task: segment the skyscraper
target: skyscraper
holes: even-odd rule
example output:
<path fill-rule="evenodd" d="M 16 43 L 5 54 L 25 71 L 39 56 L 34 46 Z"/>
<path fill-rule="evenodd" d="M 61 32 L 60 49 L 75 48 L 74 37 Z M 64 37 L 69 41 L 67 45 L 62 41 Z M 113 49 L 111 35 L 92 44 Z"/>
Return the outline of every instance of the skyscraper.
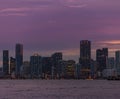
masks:
<path fill-rule="evenodd" d="M 52 71 L 53 75 L 51 76 L 55 76 L 54 77 L 58 75 L 59 69 L 59 61 L 63 60 L 62 59 L 62 53 L 61 52 L 57 52 L 53 54 L 52 54 L 51 58 L 52 56 Z"/>
<path fill-rule="evenodd" d="M 109 57 L 107 61 L 107 69 L 111 69 L 115 68 L 115 61 L 114 57 Z"/>
<path fill-rule="evenodd" d="M 30 63 L 31 73 L 31 77 L 34 78 L 38 78 L 42 77 L 42 70 L 41 57 L 39 54 L 34 54 L 34 55 L 30 57 Z"/>
<path fill-rule="evenodd" d="M 52 58 L 50 57 L 42 57 L 41 61 L 42 65 L 42 70 L 43 76 L 45 79 L 46 75 L 51 75 L 52 74 L 51 70 L 52 72 Z"/>
<path fill-rule="evenodd" d="M 9 51 L 7 50 L 3 50 L 3 71 L 5 75 L 8 75 L 9 73 Z"/>
<path fill-rule="evenodd" d="M 19 77 L 20 73 L 20 69 L 23 63 L 23 45 L 21 44 L 16 44 L 16 54 L 15 52 L 16 58 L 16 75 L 18 75 Z"/>
<path fill-rule="evenodd" d="M 12 57 L 10 57 L 10 74 L 15 73 L 16 61 L 16 59 Z"/>
<path fill-rule="evenodd" d="M 116 51 L 115 54 L 115 60 L 116 66 L 117 68 L 119 64 L 120 66 L 120 51 Z"/>
<path fill-rule="evenodd" d="M 83 76 L 83 78 L 87 78 L 90 74 L 91 60 L 91 42 L 87 40 L 83 40 L 81 41 L 80 42 L 80 57 L 79 62 L 81 65 L 81 76 Z"/>
<path fill-rule="evenodd" d="M 108 48 L 103 48 L 102 50 L 104 55 L 108 57 Z"/>
<path fill-rule="evenodd" d="M 101 49 L 97 49 L 96 52 L 96 60 L 98 64 L 98 71 L 102 72 L 103 70 L 107 68 L 107 64 L 108 56 L 108 48 L 105 48 Z"/>
<path fill-rule="evenodd" d="M 116 51 L 115 54 L 115 63 L 118 74 L 119 76 L 120 74 L 120 51 Z"/>

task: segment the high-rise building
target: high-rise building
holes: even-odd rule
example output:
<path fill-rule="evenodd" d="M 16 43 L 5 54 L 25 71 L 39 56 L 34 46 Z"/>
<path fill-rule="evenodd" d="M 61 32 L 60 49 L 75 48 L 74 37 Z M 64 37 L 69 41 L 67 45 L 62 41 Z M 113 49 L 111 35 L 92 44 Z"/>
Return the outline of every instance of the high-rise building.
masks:
<path fill-rule="evenodd" d="M 105 69 L 107 68 L 107 64 L 108 56 L 108 48 L 104 48 L 102 49 L 97 49 L 96 52 L 96 60 L 98 64 L 98 68 L 97 71 L 101 72 Z"/>
<path fill-rule="evenodd" d="M 62 53 L 61 52 L 57 52 L 53 54 L 52 54 L 51 58 L 52 56 L 52 72 L 54 76 L 57 76 L 59 71 L 59 61 L 63 60 L 62 59 Z"/>
<path fill-rule="evenodd" d="M 23 45 L 21 44 L 16 44 L 16 54 L 15 52 L 16 58 L 16 75 L 18 75 L 19 77 L 20 73 L 20 69 L 23 63 Z"/>
<path fill-rule="evenodd" d="M 115 60 L 116 66 L 117 68 L 120 64 L 120 51 L 116 51 L 115 54 Z"/>
<path fill-rule="evenodd" d="M 30 66 L 31 70 L 30 68 L 31 72 L 31 77 L 34 78 L 41 78 L 42 76 L 42 70 L 41 57 L 39 54 L 34 54 L 34 55 L 30 57 Z"/>
<path fill-rule="evenodd" d="M 97 62 L 96 61 L 92 59 L 91 62 L 91 78 L 97 78 Z"/>
<path fill-rule="evenodd" d="M 43 78 L 49 79 L 47 78 L 50 78 L 52 73 L 51 74 L 52 68 L 52 58 L 50 57 L 42 57 L 41 61 L 42 65 L 42 70 L 43 76 L 42 74 Z"/>
<path fill-rule="evenodd" d="M 21 77 L 26 78 L 30 78 L 30 62 L 28 61 L 24 61 L 22 66 L 21 69 Z"/>
<path fill-rule="evenodd" d="M 108 48 L 103 48 L 102 51 L 103 51 L 103 55 L 107 56 L 108 58 Z"/>
<path fill-rule="evenodd" d="M 74 60 L 68 60 L 69 61 L 61 60 L 61 61 L 59 61 L 59 65 L 58 66 L 59 68 L 58 68 L 58 79 L 61 79 L 61 78 L 66 78 L 66 79 L 74 79 L 76 77 L 77 74 L 76 74 L 77 70 L 81 70 L 79 68 L 76 68 L 76 65 Z M 76 70 L 76 69 L 78 69 Z M 79 72 L 80 73 L 80 72 Z"/>
<path fill-rule="evenodd" d="M 117 70 L 119 76 L 120 74 L 120 51 L 116 51 L 115 54 L 115 66 Z"/>
<path fill-rule="evenodd" d="M 61 52 L 57 52 L 53 54 L 52 55 L 52 59 L 56 62 L 60 61 L 61 59 L 62 61 L 62 53 Z"/>
<path fill-rule="evenodd" d="M 62 60 L 60 62 L 59 60 L 59 64 L 58 68 L 59 66 L 58 71 L 58 77 L 59 75 L 58 79 L 65 78 L 66 74 L 66 68 L 68 61 Z"/>
<path fill-rule="evenodd" d="M 12 57 L 10 57 L 10 74 L 15 73 L 16 61 L 16 59 Z"/>
<path fill-rule="evenodd" d="M 3 71 L 5 75 L 8 75 L 9 73 L 9 51 L 7 50 L 3 50 Z"/>
<path fill-rule="evenodd" d="M 90 69 L 91 53 L 91 42 L 87 40 L 84 40 L 80 41 L 80 64 L 83 66 L 80 68 L 86 69 Z"/>
<path fill-rule="evenodd" d="M 111 69 L 115 68 L 115 61 L 114 57 L 109 57 L 107 61 L 107 69 Z"/>
<path fill-rule="evenodd" d="M 80 40 L 80 57 L 79 62 L 81 65 L 81 78 L 88 78 L 90 74 L 91 62 L 91 41 L 86 40 L 82 40 L 81 42 Z"/>
<path fill-rule="evenodd" d="M 76 64 L 75 65 L 75 77 L 76 79 L 80 79 L 80 64 L 78 63 Z"/>
<path fill-rule="evenodd" d="M 75 71 L 76 73 L 75 66 L 75 61 L 73 60 L 68 60 L 66 65 L 65 68 L 65 78 L 70 79 L 74 79 L 75 77 Z"/>

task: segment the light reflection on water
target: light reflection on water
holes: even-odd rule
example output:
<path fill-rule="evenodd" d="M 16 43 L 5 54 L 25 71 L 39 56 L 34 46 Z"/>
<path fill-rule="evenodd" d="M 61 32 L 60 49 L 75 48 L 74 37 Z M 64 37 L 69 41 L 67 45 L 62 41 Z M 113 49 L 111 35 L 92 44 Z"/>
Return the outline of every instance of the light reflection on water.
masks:
<path fill-rule="evenodd" d="M 119 95 L 120 89 L 120 81 L 116 81 L 98 80 L 91 80 L 93 81 L 85 80 L 0 80 L 0 99 L 120 99 L 120 93 Z"/>

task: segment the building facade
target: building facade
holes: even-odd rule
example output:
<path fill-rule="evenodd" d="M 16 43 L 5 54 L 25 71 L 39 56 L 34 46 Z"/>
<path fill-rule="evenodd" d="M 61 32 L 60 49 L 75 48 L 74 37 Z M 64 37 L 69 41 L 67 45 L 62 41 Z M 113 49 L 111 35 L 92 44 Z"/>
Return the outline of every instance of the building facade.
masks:
<path fill-rule="evenodd" d="M 75 76 L 76 69 L 76 65 L 74 60 L 68 60 L 66 65 L 65 68 L 65 78 L 68 79 L 75 79 L 75 78 L 76 74 Z"/>
<path fill-rule="evenodd" d="M 80 40 L 80 57 L 79 62 L 81 66 L 81 72 L 80 70 L 81 74 L 80 72 L 81 78 L 88 78 L 91 70 L 90 71 L 91 67 L 90 69 L 91 65 L 91 41 L 86 40 L 82 40 L 81 42 Z"/>
<path fill-rule="evenodd" d="M 30 65 L 31 77 L 34 78 L 41 78 L 42 76 L 42 70 L 41 57 L 39 54 L 34 54 L 34 55 L 30 57 Z"/>
<path fill-rule="evenodd" d="M 28 61 L 24 61 L 22 66 L 21 67 L 21 73 L 20 74 L 22 78 L 27 78 L 25 79 L 30 78 L 30 62 Z"/>
<path fill-rule="evenodd" d="M 102 49 L 97 49 L 96 52 L 96 60 L 98 64 L 98 66 L 97 71 L 101 72 L 105 69 L 107 68 L 107 64 L 108 56 L 108 48 L 104 48 Z"/>
<path fill-rule="evenodd" d="M 10 74 L 9 73 L 9 51 L 7 50 L 3 50 L 3 73 L 6 75 Z"/>
<path fill-rule="evenodd" d="M 53 54 L 52 53 L 51 59 L 52 57 L 52 76 L 53 78 L 57 78 L 57 77 L 59 70 L 59 61 L 63 60 L 62 59 L 62 53 L 61 52 L 57 52 Z"/>
<path fill-rule="evenodd" d="M 118 73 L 119 76 L 120 74 L 120 51 L 116 51 L 115 54 L 115 67 Z"/>
<path fill-rule="evenodd" d="M 16 62 L 16 69 L 15 67 L 16 71 L 16 76 L 19 76 L 20 74 L 20 69 L 23 64 L 23 45 L 21 44 L 16 44 L 15 54 Z"/>
<path fill-rule="evenodd" d="M 50 57 L 42 57 L 41 61 L 42 67 L 42 77 L 46 79 L 50 79 L 52 74 L 51 70 L 52 72 L 52 58 Z"/>
<path fill-rule="evenodd" d="M 16 59 L 12 57 L 10 57 L 10 74 L 15 73 L 16 63 Z"/>
<path fill-rule="evenodd" d="M 109 57 L 107 63 L 107 69 L 111 69 L 115 68 L 115 61 L 114 57 Z"/>

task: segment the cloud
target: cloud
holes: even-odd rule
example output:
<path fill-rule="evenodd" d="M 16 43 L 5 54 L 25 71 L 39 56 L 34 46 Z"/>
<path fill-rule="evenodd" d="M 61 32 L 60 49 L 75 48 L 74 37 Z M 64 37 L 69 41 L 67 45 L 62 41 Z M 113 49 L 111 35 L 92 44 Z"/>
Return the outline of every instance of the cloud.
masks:
<path fill-rule="evenodd" d="M 0 12 L 0 13 L 13 12 L 21 12 L 30 10 L 30 8 L 3 8 L 5 9 L 1 9 Z"/>
<path fill-rule="evenodd" d="M 107 41 L 102 41 L 98 43 L 104 44 L 111 45 L 120 45 L 120 40 L 111 40 Z"/>
<path fill-rule="evenodd" d="M 0 10 L 0 16 L 25 16 L 28 15 L 24 12 L 31 10 L 28 8 L 4 8 Z"/>
<path fill-rule="evenodd" d="M 87 6 L 87 4 L 82 4 L 84 5 L 67 5 L 67 7 L 74 8 L 83 8 Z"/>
<path fill-rule="evenodd" d="M 0 9 L 0 16 L 27 16 L 29 13 L 37 11 L 44 11 L 48 9 L 48 6 L 44 5 L 37 7 L 17 7 L 11 8 L 13 7 L 9 8 L 6 8 Z"/>
<path fill-rule="evenodd" d="M 82 8 L 87 6 L 87 2 L 84 2 L 87 0 L 83 1 L 85 0 L 59 0 L 61 4 L 65 6 L 65 7 L 76 8 Z"/>
<path fill-rule="evenodd" d="M 27 14 L 21 13 L 9 13 L 5 14 L 0 14 L 0 16 L 27 16 Z"/>
<path fill-rule="evenodd" d="M 25 0 L 27 1 L 21 0 L 20 1 L 12 0 L 10 3 L 9 0 L 5 2 L 4 1 L 0 2 L 0 16 L 10 16 L 8 15 L 12 16 L 10 15 L 15 16 L 27 16 L 29 14 L 41 11 L 44 12 L 42 11 L 48 10 L 49 12 L 50 8 L 52 8 L 54 2 L 52 1 L 54 0 Z M 9 6 L 6 6 L 7 5 Z"/>
<path fill-rule="evenodd" d="M 28 14 L 26 12 L 30 10 L 30 8 L 4 8 L 0 10 L 0 16 L 26 16 Z"/>

